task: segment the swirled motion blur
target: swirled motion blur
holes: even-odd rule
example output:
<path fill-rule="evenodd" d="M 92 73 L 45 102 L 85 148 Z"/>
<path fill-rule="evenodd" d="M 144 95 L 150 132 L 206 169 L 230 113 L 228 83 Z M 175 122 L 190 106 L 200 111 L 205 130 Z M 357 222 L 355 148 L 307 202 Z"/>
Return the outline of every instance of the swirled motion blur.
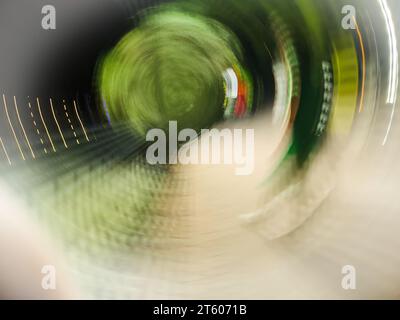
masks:
<path fill-rule="evenodd" d="M 122 0 L 54 1 L 58 21 L 56 31 L 42 30 L 38 21 L 41 1 L 4 1 L 0 6 L 0 68 L 0 150 L 2 195 L 0 214 L 1 226 L 0 295 L 7 297 L 49 297 L 36 280 L 20 286 L 9 274 L 14 269 L 28 277 L 40 277 L 41 265 L 56 265 L 60 279 L 56 297 L 145 299 L 220 298 L 399 298 L 400 203 L 397 194 L 400 173 L 396 159 L 399 154 L 399 66 L 400 4 L 394 0 L 194 0 L 154 1 Z M 248 176 L 236 176 L 233 164 L 184 164 L 171 161 L 157 164 L 147 162 L 148 132 L 155 128 L 167 132 L 167 143 L 174 143 L 170 123 L 177 122 L 177 130 L 194 129 L 200 142 L 205 140 L 203 129 L 254 129 L 254 170 Z M 342 282 L 344 266 L 353 266 L 357 274 L 357 287 L 347 291 Z M 37 253 L 29 264 L 23 244 L 24 238 Z"/>

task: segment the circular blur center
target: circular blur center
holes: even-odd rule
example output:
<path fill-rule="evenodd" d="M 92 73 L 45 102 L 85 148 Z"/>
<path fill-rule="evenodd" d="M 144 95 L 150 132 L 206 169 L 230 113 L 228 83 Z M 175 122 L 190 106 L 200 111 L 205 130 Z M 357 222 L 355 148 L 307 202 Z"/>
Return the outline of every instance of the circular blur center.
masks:
<path fill-rule="evenodd" d="M 223 72 L 234 65 L 238 65 L 238 58 L 240 51 L 237 39 L 226 29 L 214 20 L 197 15 L 185 13 L 169 8 L 154 13 L 147 17 L 139 27 L 127 34 L 103 60 L 100 66 L 100 92 L 114 121 L 129 121 L 136 132 L 144 136 L 149 129 L 158 128 L 167 130 L 169 121 L 177 121 L 179 130 L 186 128 L 198 130 L 209 127 L 223 117 L 224 111 L 225 90 Z"/>

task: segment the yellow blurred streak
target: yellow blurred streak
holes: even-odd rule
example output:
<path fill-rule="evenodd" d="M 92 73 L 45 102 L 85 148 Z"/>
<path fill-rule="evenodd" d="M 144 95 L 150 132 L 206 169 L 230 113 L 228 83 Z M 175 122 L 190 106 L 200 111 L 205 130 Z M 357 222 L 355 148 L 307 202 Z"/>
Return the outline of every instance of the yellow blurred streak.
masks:
<path fill-rule="evenodd" d="M 359 80 L 358 69 L 358 63 L 357 52 L 351 34 L 338 37 L 333 43 L 333 55 L 332 59 L 334 75 L 334 82 L 333 109 L 330 129 L 336 134 L 343 135 L 347 135 L 351 130 L 357 106 Z"/>

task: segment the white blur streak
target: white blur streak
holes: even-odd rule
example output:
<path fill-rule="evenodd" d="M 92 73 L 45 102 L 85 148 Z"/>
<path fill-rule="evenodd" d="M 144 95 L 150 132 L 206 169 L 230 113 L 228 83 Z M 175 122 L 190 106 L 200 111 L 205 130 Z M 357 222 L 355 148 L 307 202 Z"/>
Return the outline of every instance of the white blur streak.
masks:
<path fill-rule="evenodd" d="M 274 74 L 276 90 L 276 98 L 273 109 L 273 124 L 281 124 L 282 135 L 284 135 L 288 126 L 291 114 L 290 101 L 293 93 L 291 88 L 288 85 L 291 80 L 287 75 L 291 72 L 290 68 L 286 69 L 286 66 L 282 63 L 275 63 L 273 66 L 273 70 Z"/>
<path fill-rule="evenodd" d="M 395 104 L 397 96 L 398 80 L 398 56 L 397 41 L 394 24 L 391 12 L 389 8 L 386 0 L 379 0 L 380 5 L 384 16 L 388 35 L 389 39 L 390 61 L 389 78 L 389 85 L 388 92 L 387 103 Z"/>
<path fill-rule="evenodd" d="M 237 76 L 235 72 L 232 68 L 228 68 L 223 74 L 223 76 L 226 82 L 227 86 L 227 96 L 230 98 L 236 99 L 238 96 L 238 80 Z"/>
<path fill-rule="evenodd" d="M 385 18 L 386 25 L 389 41 L 390 62 L 389 73 L 389 84 L 387 102 L 393 105 L 390 120 L 386 134 L 384 139 L 382 145 L 385 146 L 388 140 L 389 135 L 391 131 L 395 112 L 395 104 L 397 99 L 398 81 L 398 57 L 397 40 L 392 16 L 386 0 L 378 0 Z"/>

